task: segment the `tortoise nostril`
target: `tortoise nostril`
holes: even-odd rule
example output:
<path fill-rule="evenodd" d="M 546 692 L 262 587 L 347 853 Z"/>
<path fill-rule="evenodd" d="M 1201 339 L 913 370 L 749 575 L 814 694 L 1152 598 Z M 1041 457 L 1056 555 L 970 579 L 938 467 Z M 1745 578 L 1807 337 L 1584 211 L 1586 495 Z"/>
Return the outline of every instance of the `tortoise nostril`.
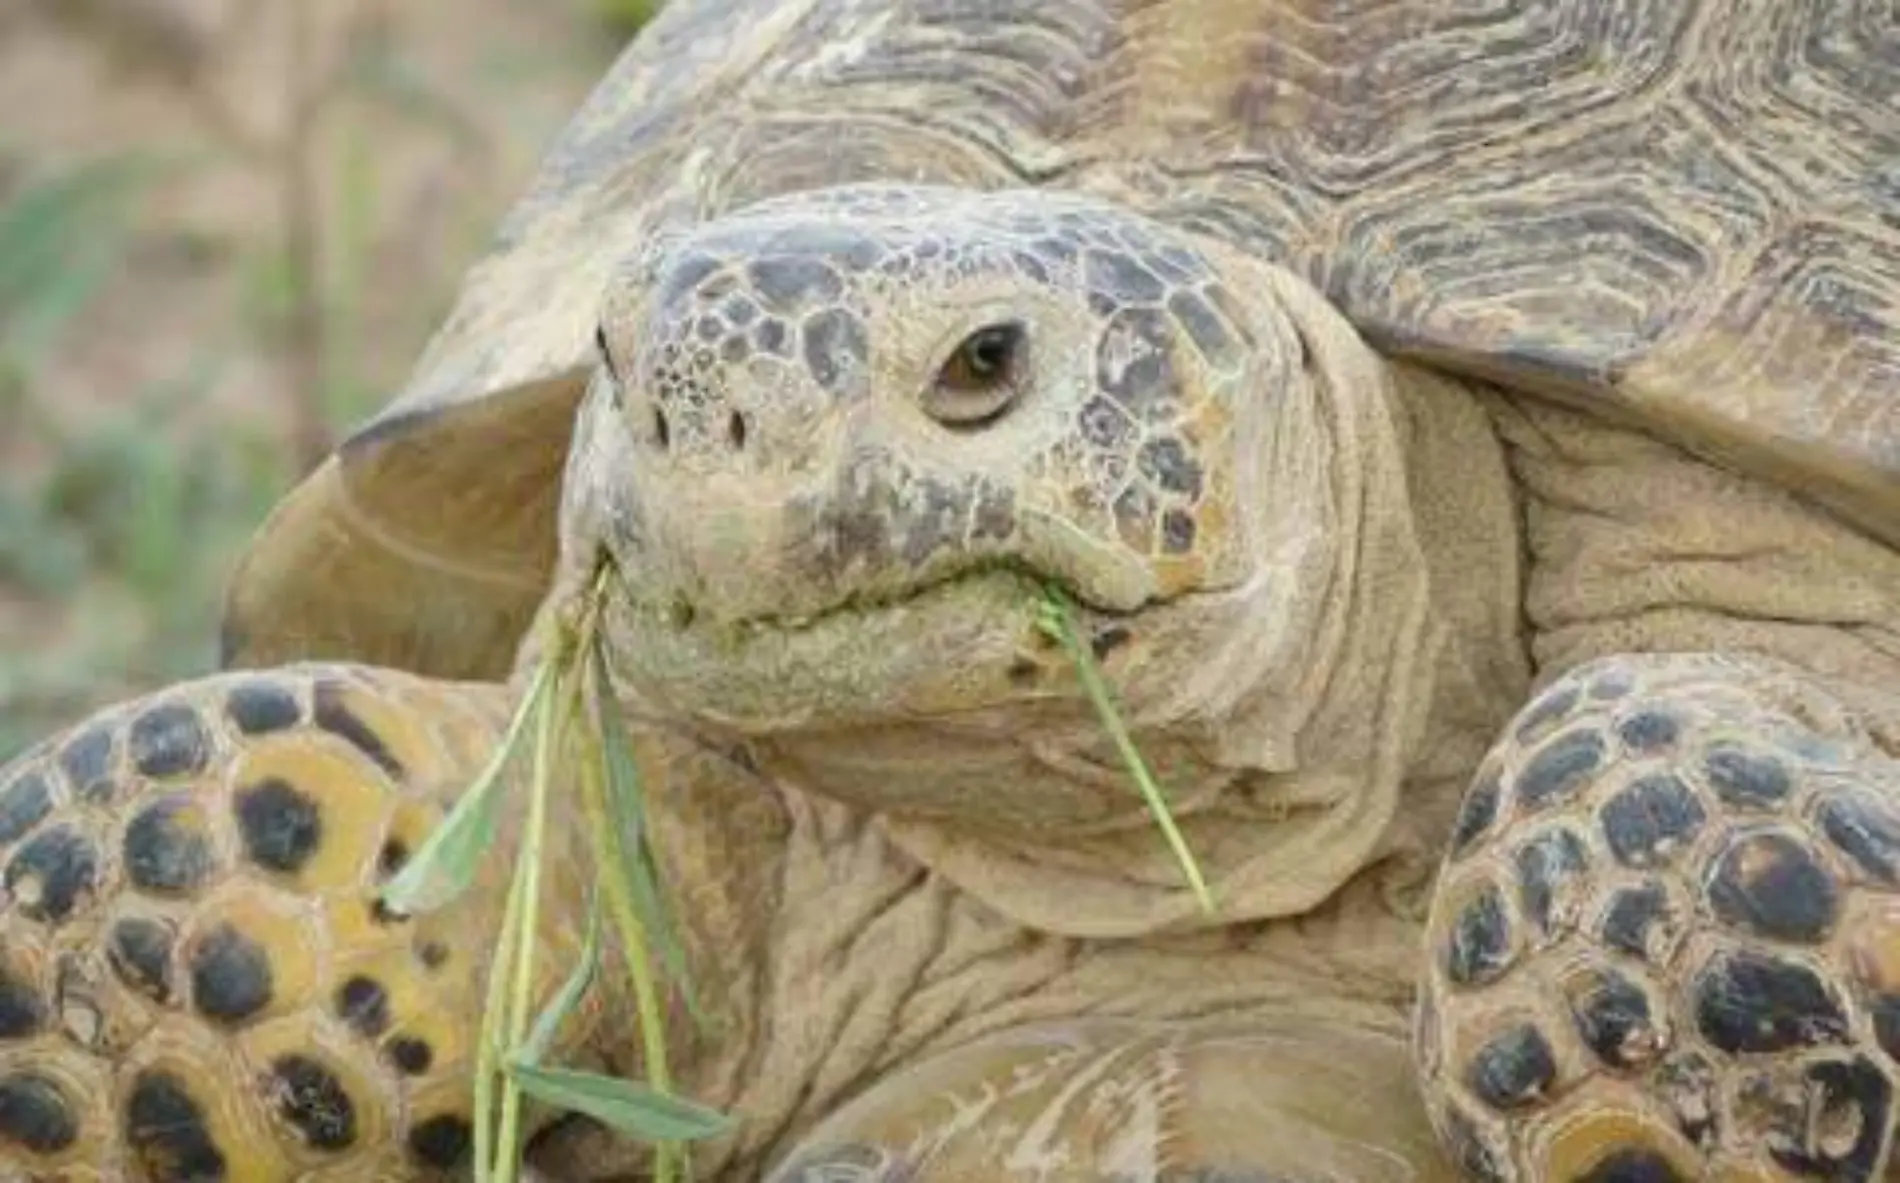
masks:
<path fill-rule="evenodd" d="M 652 412 L 653 438 L 658 447 L 662 450 L 666 450 L 670 444 L 670 430 L 667 418 L 663 410 L 656 406 Z"/>
<path fill-rule="evenodd" d="M 741 413 L 734 411 L 729 415 L 727 427 L 727 435 L 730 445 L 736 450 L 743 449 L 746 443 L 747 435 L 747 427 L 745 419 Z"/>

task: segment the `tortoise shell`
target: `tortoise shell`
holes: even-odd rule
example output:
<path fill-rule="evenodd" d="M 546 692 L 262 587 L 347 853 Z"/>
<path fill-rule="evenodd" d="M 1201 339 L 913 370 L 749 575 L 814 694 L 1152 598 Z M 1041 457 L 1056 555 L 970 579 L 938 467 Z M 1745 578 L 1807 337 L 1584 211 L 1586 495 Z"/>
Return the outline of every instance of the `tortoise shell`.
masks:
<path fill-rule="evenodd" d="M 1051 186 L 1088 191 L 1247 249 L 1310 279 L 1381 349 L 1634 423 L 1685 448 L 1811 496 L 1883 541 L 1900 544 L 1900 24 L 1875 0 L 1534 0 L 1482 5 L 1219 0 L 674 0 L 625 52 L 561 136 L 403 390 L 279 507 L 242 563 L 227 606 L 227 659 L 239 663 L 350 656 L 447 676 L 500 677 L 550 578 L 559 479 L 573 412 L 591 369 L 599 297 L 620 261 L 669 227 L 714 218 L 768 196 L 846 182 L 898 178 L 972 187 Z"/>

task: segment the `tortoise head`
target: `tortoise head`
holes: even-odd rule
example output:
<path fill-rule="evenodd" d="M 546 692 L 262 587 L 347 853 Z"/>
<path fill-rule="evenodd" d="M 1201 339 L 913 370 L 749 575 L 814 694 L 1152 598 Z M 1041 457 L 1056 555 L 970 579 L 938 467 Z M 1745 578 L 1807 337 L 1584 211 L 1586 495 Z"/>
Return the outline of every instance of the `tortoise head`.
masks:
<path fill-rule="evenodd" d="M 1134 710 L 1160 711 L 1188 668 L 1218 669 L 1243 629 L 1265 629 L 1254 610 L 1326 543 L 1318 495 L 1276 508 L 1260 495 L 1288 404 L 1310 399 L 1296 326 L 1271 299 L 1238 300 L 1221 263 L 1181 233 L 1100 200 L 1043 191 L 978 192 L 861 185 L 770 200 L 653 247 L 608 295 L 599 338 L 604 362 L 582 414 L 567 477 L 566 551 L 610 553 L 624 582 L 611 614 L 617 672 L 636 694 L 673 712 L 758 735 L 866 730 L 955 717 L 1002 734 L 1037 704 L 1077 711 L 1076 676 L 1038 624 L 1046 586 L 1064 591 Z M 1325 483 L 1311 456 L 1288 479 Z"/>

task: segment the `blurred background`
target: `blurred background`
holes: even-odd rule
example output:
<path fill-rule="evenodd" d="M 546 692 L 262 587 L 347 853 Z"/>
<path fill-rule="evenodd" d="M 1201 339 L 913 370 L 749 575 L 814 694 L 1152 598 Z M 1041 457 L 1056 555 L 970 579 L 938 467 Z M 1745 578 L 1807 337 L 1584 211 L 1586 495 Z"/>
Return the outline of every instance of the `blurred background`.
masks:
<path fill-rule="evenodd" d="M 0 0 L 0 761 L 94 706 L 212 668 L 221 588 L 234 557 L 274 500 L 399 383 L 552 136 L 648 13 L 650 0 Z"/>

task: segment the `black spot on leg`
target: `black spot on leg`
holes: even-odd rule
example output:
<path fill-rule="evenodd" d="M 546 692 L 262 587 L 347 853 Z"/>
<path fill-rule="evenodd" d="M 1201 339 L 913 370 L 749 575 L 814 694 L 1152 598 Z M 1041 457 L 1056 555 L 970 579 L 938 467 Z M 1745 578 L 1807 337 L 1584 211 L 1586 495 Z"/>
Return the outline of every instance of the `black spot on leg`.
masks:
<path fill-rule="evenodd" d="M 127 875 L 133 885 L 145 891 L 165 895 L 187 894 L 202 886 L 215 870 L 215 857 L 210 837 L 206 831 L 201 806 L 190 797 L 180 796 L 158 801 L 135 816 L 127 826 L 123 839 L 123 859 Z"/>
<path fill-rule="evenodd" d="M 426 968 L 433 970 L 439 969 L 446 964 L 449 958 L 449 951 L 445 945 L 436 941 L 425 941 L 417 951 L 417 956 Z"/>
<path fill-rule="evenodd" d="M 1635 752 L 1645 753 L 1663 750 L 1674 744 L 1679 734 L 1679 725 L 1673 716 L 1658 710 L 1641 710 L 1620 721 L 1617 726 L 1618 734 L 1626 747 Z"/>
<path fill-rule="evenodd" d="M 22 976 L 16 967 L 0 964 L 0 1039 L 19 1039 L 36 1033 L 44 1024 L 46 1017 L 46 1007 L 39 991 L 33 983 Z"/>
<path fill-rule="evenodd" d="M 165 1070 L 145 1070 L 135 1080 L 127 1103 L 126 1138 L 147 1177 L 155 1183 L 211 1183 L 227 1179 L 227 1164 L 209 1131 L 204 1112 L 182 1080 Z"/>
<path fill-rule="evenodd" d="M 387 1029 L 390 1017 L 387 993 L 380 983 L 367 976 L 357 975 L 346 980 L 337 990 L 335 1008 L 338 1016 L 360 1034 L 369 1038 L 377 1038 Z"/>
<path fill-rule="evenodd" d="M 1806 847 L 1785 834 L 1757 833 L 1738 837 L 1723 850 L 1710 873 L 1707 888 L 1716 916 L 1726 923 L 1774 939 L 1804 943 L 1819 943 L 1833 926 L 1838 911 L 1838 893 L 1832 879 Z"/>
<path fill-rule="evenodd" d="M 269 958 L 264 948 L 227 923 L 207 933 L 192 952 L 189 960 L 194 1002 L 200 1014 L 226 1025 L 236 1025 L 260 1012 L 272 1000 L 273 978 Z"/>
<path fill-rule="evenodd" d="M 315 801 L 282 779 L 268 778 L 235 794 L 234 807 L 241 837 L 248 857 L 260 866 L 285 873 L 294 873 L 301 869 L 315 853 L 322 840 L 321 812 Z"/>
<path fill-rule="evenodd" d="M 1537 752 L 1518 773 L 1515 783 L 1516 794 L 1527 809 L 1541 809 L 1574 796 L 1598 770 L 1604 758 L 1606 746 L 1601 736 L 1592 730 L 1579 730 L 1560 735 Z"/>
<path fill-rule="evenodd" d="M 279 1116 L 295 1128 L 309 1146 L 319 1150 L 334 1152 L 349 1148 L 356 1141 L 356 1122 L 353 1102 L 339 1079 L 330 1069 L 311 1057 L 291 1052 L 273 1060 L 265 1086 Z"/>
<path fill-rule="evenodd" d="M 405 772 L 404 767 L 370 726 L 350 709 L 344 685 L 333 682 L 318 682 L 313 691 L 314 708 L 313 715 L 316 725 L 350 743 L 392 777 L 401 778 Z"/>
<path fill-rule="evenodd" d="M 396 875 L 408 861 L 410 854 L 407 844 L 400 839 L 392 837 L 386 840 L 378 851 L 378 873 L 382 878 L 387 879 Z"/>
<path fill-rule="evenodd" d="M 1891 885 L 1900 885 L 1900 821 L 1885 803 L 1859 793 L 1844 792 L 1833 795 L 1822 802 L 1816 814 L 1824 834 L 1870 878 Z"/>
<path fill-rule="evenodd" d="M 32 1072 L 16 1072 L 0 1078 L 0 1139 L 42 1156 L 69 1148 L 78 1138 L 78 1122 L 68 1098 L 54 1081 Z"/>
<path fill-rule="evenodd" d="M 1541 832 L 1526 840 L 1514 854 L 1522 911 L 1540 933 L 1547 938 L 1569 931 L 1575 922 L 1577 899 L 1583 892 L 1582 879 L 1588 869 L 1588 854 L 1584 841 L 1570 829 L 1559 828 Z"/>
<path fill-rule="evenodd" d="M 115 922 L 110 931 L 107 944 L 108 959 L 115 972 L 128 987 L 161 1003 L 168 1001 L 173 992 L 171 960 L 176 938 L 173 928 L 166 922 L 142 917 L 126 917 Z"/>
<path fill-rule="evenodd" d="M 51 810 L 53 801 L 51 784 L 43 774 L 36 770 L 29 770 L 16 776 L 0 793 L 0 844 L 12 843 L 45 818 Z"/>
<path fill-rule="evenodd" d="M 1565 991 L 1571 1014 L 1581 1039 L 1604 1063 L 1617 1068 L 1632 1068 L 1648 1062 L 1661 1050 L 1662 1036 L 1653 1018 L 1647 993 L 1635 982 L 1614 968 L 1602 967 L 1586 971 L 1568 983 Z"/>
<path fill-rule="evenodd" d="M 1488 831 L 1498 816 L 1500 802 L 1501 786 L 1496 770 L 1485 773 L 1463 799 L 1453 832 L 1452 849 L 1454 857 L 1467 854 L 1475 843 Z"/>
<path fill-rule="evenodd" d="M 295 695 L 286 688 L 274 682 L 259 679 L 241 682 L 230 690 L 225 701 L 225 712 L 236 728 L 245 735 L 263 735 L 288 729 L 298 724 L 301 718 L 301 709 Z"/>
<path fill-rule="evenodd" d="M 1845 1041 L 1848 1023 L 1839 1003 L 1818 975 L 1805 965 L 1768 954 L 1741 950 L 1716 955 L 1696 974 L 1693 987 L 1698 1028 L 1709 1042 L 1727 1053 L 1764 1053 Z"/>
<path fill-rule="evenodd" d="M 1662 773 L 1638 779 L 1607 801 L 1601 811 L 1601 825 L 1613 856 L 1622 864 L 1633 867 L 1654 867 L 1668 860 L 1674 852 L 1691 843 L 1706 821 L 1706 812 L 1689 787 L 1674 774 Z"/>
<path fill-rule="evenodd" d="M 1576 687 L 1568 685 L 1560 685 L 1539 697 L 1522 713 L 1515 729 L 1515 738 L 1522 743 L 1534 742 L 1563 720 L 1575 707 L 1579 696 Z"/>
<path fill-rule="evenodd" d="M 1496 1036 L 1480 1048 L 1468 1066 L 1465 1076 L 1466 1085 L 1485 1103 L 1498 1110 L 1512 1110 L 1538 1103 L 1556 1080 L 1556 1062 L 1550 1045 L 1540 1031 L 1531 1023 L 1521 1023 Z"/>
<path fill-rule="evenodd" d="M 386 1049 L 387 1058 L 405 1075 L 418 1076 L 427 1072 L 432 1062 L 433 1054 L 430 1045 L 423 1039 L 406 1036 L 397 1036 L 390 1041 Z"/>
<path fill-rule="evenodd" d="M 1773 808 L 1785 800 L 1792 788 L 1791 776 L 1783 763 L 1773 755 L 1753 754 L 1731 744 L 1712 749 L 1705 758 L 1704 770 L 1710 784 L 1725 803 L 1738 807 Z"/>
<path fill-rule="evenodd" d="M 142 775 L 153 778 L 181 776 L 201 772 L 210 759 L 211 741 L 196 711 L 182 702 L 152 706 L 137 716 L 129 729 L 128 748 L 133 765 Z"/>
<path fill-rule="evenodd" d="M 22 915 L 56 927 L 71 918 L 80 903 L 90 897 L 96 886 L 98 855 L 90 841 L 74 828 L 63 826 L 43 831 L 18 849 L 4 871 L 4 887 Z"/>
<path fill-rule="evenodd" d="M 96 724 L 87 728 L 67 743 L 58 756 L 60 768 L 75 795 L 83 799 L 98 802 L 108 800 L 112 794 L 111 766 L 115 735 L 109 725 Z"/>
<path fill-rule="evenodd" d="M 1805 1072 L 1804 1103 L 1787 1127 L 1776 1131 L 1768 1138 L 1769 1153 L 1779 1165 L 1805 1177 L 1846 1180 L 1870 1180 L 1876 1177 L 1892 1099 L 1892 1085 L 1880 1068 L 1863 1056 L 1849 1061 L 1826 1061 L 1810 1065 Z"/>
<path fill-rule="evenodd" d="M 1667 960 L 1674 943 L 1676 919 L 1665 889 L 1660 883 L 1649 882 L 1617 890 L 1604 913 L 1600 933 L 1606 945 L 1658 965 Z"/>
<path fill-rule="evenodd" d="M 1626 1148 L 1613 1151 L 1590 1167 L 1586 1173 L 1575 1177 L 1574 1183 L 1690 1183 L 1664 1156 L 1655 1151 L 1642 1148 Z"/>
<path fill-rule="evenodd" d="M 469 1152 L 472 1130 L 468 1120 L 456 1114 L 442 1114 L 425 1119 L 413 1128 L 408 1137 L 408 1145 L 411 1155 L 424 1166 L 439 1169 L 451 1169 L 461 1164 Z"/>
<path fill-rule="evenodd" d="M 1467 986 L 1496 980 L 1511 963 L 1513 951 L 1508 919 L 1501 894 L 1495 886 L 1487 883 L 1465 905 L 1451 923 L 1445 953 L 1446 974 L 1456 985 Z"/>

